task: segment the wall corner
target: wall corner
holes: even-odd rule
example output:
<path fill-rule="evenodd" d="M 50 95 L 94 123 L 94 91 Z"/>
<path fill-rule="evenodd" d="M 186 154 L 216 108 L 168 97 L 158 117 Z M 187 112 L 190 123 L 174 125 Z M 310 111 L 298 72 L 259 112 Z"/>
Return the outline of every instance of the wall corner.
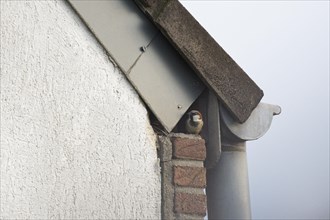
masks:
<path fill-rule="evenodd" d="M 162 219 L 176 219 L 180 220 L 185 219 L 205 219 L 207 202 L 205 193 L 206 181 L 206 169 L 204 166 L 204 161 L 206 157 L 206 148 L 204 139 L 197 135 L 189 135 L 176 133 L 165 136 L 158 136 L 160 148 L 159 154 L 160 153 L 162 185 Z"/>

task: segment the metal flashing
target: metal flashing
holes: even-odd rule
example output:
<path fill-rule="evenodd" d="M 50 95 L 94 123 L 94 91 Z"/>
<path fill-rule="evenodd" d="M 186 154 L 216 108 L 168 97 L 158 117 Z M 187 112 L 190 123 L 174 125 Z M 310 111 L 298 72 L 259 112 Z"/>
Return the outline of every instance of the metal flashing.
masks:
<path fill-rule="evenodd" d="M 152 111 L 157 113 L 156 116 L 168 132 L 171 131 L 190 106 L 202 92 L 205 87 L 204 85 L 194 73 L 194 71 L 184 62 L 180 56 L 164 37 L 160 34 L 156 38 L 149 46 L 129 74 L 128 77 Z"/>
<path fill-rule="evenodd" d="M 125 73 L 133 66 L 138 57 L 142 54 L 141 47 L 147 47 L 152 40 L 159 32 L 149 20 L 145 16 L 132 1 L 122 0 L 124 1 L 106 1 L 102 0 L 86 1 L 69 0 L 70 3 L 96 37 L 112 57 Z"/>
<path fill-rule="evenodd" d="M 107 51 L 127 77 L 130 82 L 167 131 L 170 132 L 185 113 L 188 108 L 197 98 L 201 93 L 205 87 L 204 85 L 185 61 L 180 55 L 154 25 L 140 10 L 133 1 L 124 0 L 118 1 L 106 1 L 102 0 L 88 1 L 79 1 L 69 0 L 70 3 Z"/>

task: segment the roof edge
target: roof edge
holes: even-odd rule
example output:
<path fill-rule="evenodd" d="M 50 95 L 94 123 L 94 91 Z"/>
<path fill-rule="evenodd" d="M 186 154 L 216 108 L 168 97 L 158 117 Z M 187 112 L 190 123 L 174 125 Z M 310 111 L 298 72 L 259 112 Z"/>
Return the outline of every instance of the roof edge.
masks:
<path fill-rule="evenodd" d="M 236 119 L 241 123 L 245 122 L 249 117 L 251 113 L 259 103 L 263 96 L 263 91 L 257 85 L 242 69 L 224 50 L 187 10 L 178 0 L 134 0 L 140 8 L 151 20 L 162 33 L 176 49 L 201 79 L 209 88 L 214 91 L 216 95 L 223 103 Z"/>

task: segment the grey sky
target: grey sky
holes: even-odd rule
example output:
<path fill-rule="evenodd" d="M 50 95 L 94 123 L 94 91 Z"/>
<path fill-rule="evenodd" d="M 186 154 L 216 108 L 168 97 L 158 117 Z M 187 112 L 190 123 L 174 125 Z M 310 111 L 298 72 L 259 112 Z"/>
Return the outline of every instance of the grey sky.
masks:
<path fill-rule="evenodd" d="M 281 105 L 282 109 L 281 115 L 275 117 L 271 128 L 266 135 L 259 140 L 248 143 L 248 156 L 253 219 L 329 219 L 329 1 L 181 1 L 184 5 L 218 42 L 265 92 L 264 102 Z"/>

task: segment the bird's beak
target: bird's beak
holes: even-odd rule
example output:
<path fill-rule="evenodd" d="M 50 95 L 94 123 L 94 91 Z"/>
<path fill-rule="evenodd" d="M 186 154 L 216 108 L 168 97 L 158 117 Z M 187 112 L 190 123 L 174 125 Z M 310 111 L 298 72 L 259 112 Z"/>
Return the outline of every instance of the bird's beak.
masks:
<path fill-rule="evenodd" d="M 194 122 L 196 122 L 200 121 L 200 119 L 199 115 L 193 115 L 192 119 L 193 119 Z"/>

